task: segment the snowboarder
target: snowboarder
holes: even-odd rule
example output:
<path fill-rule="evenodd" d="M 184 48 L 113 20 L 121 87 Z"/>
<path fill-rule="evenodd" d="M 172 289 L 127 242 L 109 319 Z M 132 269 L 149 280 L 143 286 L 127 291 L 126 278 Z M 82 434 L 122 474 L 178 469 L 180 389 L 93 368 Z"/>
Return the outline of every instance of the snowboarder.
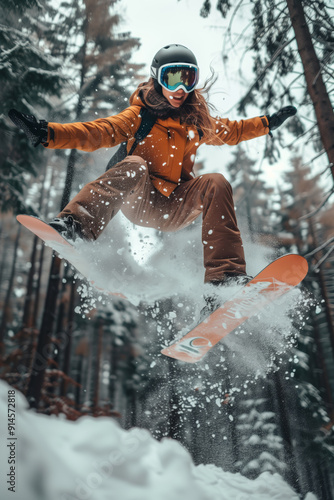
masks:
<path fill-rule="evenodd" d="M 134 224 L 163 231 L 175 231 L 185 227 L 202 214 L 202 239 L 204 250 L 205 282 L 219 285 L 235 279 L 247 282 L 246 266 L 241 236 L 237 223 L 231 186 L 222 174 L 214 173 L 195 177 L 192 173 L 196 151 L 201 144 L 218 145 L 226 144 L 232 145 L 268 134 L 297 112 L 293 106 L 288 106 L 269 116 L 263 116 L 237 121 L 211 117 L 205 97 L 205 89 L 197 89 L 199 70 L 195 55 L 183 45 L 171 44 L 160 49 L 153 58 L 150 81 L 140 84 L 130 99 L 130 106 L 117 115 L 88 122 L 63 124 L 39 121 L 32 115 L 26 115 L 15 110 L 10 110 L 9 115 L 13 122 L 24 131 L 35 146 L 41 144 L 48 149 L 78 149 L 86 151 L 112 147 L 126 141 L 128 153 L 135 141 L 134 136 L 141 123 L 141 112 L 144 107 L 156 118 L 151 132 L 136 147 L 135 155 L 129 155 L 95 180 L 87 184 L 49 224 L 70 241 L 78 237 L 88 240 L 96 240 L 119 210 Z"/>

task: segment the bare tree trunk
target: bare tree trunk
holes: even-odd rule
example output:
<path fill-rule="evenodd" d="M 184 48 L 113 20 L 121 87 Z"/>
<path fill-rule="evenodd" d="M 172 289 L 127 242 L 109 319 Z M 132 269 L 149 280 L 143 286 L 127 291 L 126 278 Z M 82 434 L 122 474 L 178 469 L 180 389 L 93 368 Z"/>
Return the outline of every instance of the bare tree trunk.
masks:
<path fill-rule="evenodd" d="M 1 248 L 1 256 L 0 275 L 0 287 L 4 279 L 3 278 L 5 269 L 7 261 L 7 255 L 9 246 L 8 243 L 8 238 L 6 238 L 6 234 L 2 230 L 1 239 L 2 241 L 3 239 L 3 244 Z"/>
<path fill-rule="evenodd" d="M 27 398 L 31 407 L 37 408 L 41 397 L 41 393 L 46 369 L 50 358 L 52 358 L 55 347 L 52 337 L 59 286 L 61 269 L 61 261 L 54 253 L 53 255 L 49 277 L 48 287 L 41 327 L 34 361 L 27 392 Z"/>
<path fill-rule="evenodd" d="M 175 439 L 180 439 L 180 424 L 181 426 L 180 417 L 180 401 L 178 396 L 175 390 L 175 381 L 177 378 L 177 374 L 178 370 L 174 360 L 168 357 L 168 370 L 169 392 L 169 408 L 168 423 L 169 427 L 168 432 L 168 437 Z"/>
<path fill-rule="evenodd" d="M 33 239 L 33 244 L 30 259 L 31 266 L 29 270 L 27 281 L 27 285 L 26 294 L 23 311 L 22 328 L 30 328 L 34 326 L 33 324 L 32 305 L 33 291 L 34 277 L 36 264 L 37 248 L 38 243 L 39 239 L 36 235 Z"/>
<path fill-rule="evenodd" d="M 109 401 L 115 409 L 116 405 L 116 379 L 117 375 L 118 355 L 118 349 L 116 344 L 114 340 L 114 334 L 112 334 L 110 340 L 111 351 L 110 356 L 110 369 L 109 392 Z"/>
<path fill-rule="evenodd" d="M 325 279 L 324 278 L 323 271 L 320 266 L 317 276 L 318 276 L 318 282 L 320 286 L 322 296 L 324 300 L 325 304 L 325 312 L 328 326 L 329 334 L 332 350 L 334 356 L 334 319 L 330 300 Z M 314 225 L 311 218 L 309 221 L 309 230 L 314 244 L 314 248 L 318 248 L 319 244 L 316 235 Z"/>
<path fill-rule="evenodd" d="M 42 245 L 39 258 L 39 263 L 38 276 L 37 280 L 35 293 L 34 298 L 34 305 L 32 322 L 35 326 L 37 324 L 37 320 L 39 312 L 40 293 L 41 287 L 43 268 L 44 261 L 45 247 L 46 246 Z"/>
<path fill-rule="evenodd" d="M 67 168 L 65 186 L 62 197 L 61 204 L 61 210 L 69 203 L 73 181 L 74 174 L 75 170 L 75 166 L 78 155 L 76 150 L 72 149 L 69 156 Z M 81 91 L 84 85 L 85 81 L 85 77 L 87 69 L 86 59 L 87 43 L 87 33 L 88 25 L 89 21 L 87 16 L 85 23 L 85 27 L 84 31 L 85 35 L 84 42 L 82 48 L 82 58 L 81 65 L 80 84 L 79 95 L 77 104 L 76 109 L 76 121 L 79 121 L 82 111 L 82 106 L 83 96 Z"/>
<path fill-rule="evenodd" d="M 59 304 L 56 316 L 55 322 L 56 324 L 54 336 L 54 341 L 56 345 L 55 353 L 53 357 L 53 363 L 55 367 L 59 370 L 61 365 L 63 353 L 62 345 L 63 339 L 67 325 L 65 323 L 67 309 L 66 309 L 68 302 L 68 298 L 66 294 L 66 284 L 63 282 L 60 293 L 58 290 L 58 302 Z M 59 389 L 59 384 L 57 384 L 57 380 L 59 376 L 58 373 L 56 375 L 52 374 L 49 380 L 49 393 L 55 394 L 57 389 Z M 65 267 L 64 276 L 66 275 L 66 269 Z"/>
<path fill-rule="evenodd" d="M 97 415 L 97 411 L 99 403 L 100 374 L 101 364 L 102 349 L 103 327 L 103 322 L 102 318 L 98 318 L 97 323 L 97 347 L 96 352 L 95 369 L 95 373 L 93 373 L 94 379 L 94 385 L 93 408 L 93 413 Z"/>
<path fill-rule="evenodd" d="M 78 384 L 75 388 L 75 396 L 76 408 L 81 411 L 82 389 L 86 381 L 83 376 L 84 372 L 85 359 L 87 360 L 89 354 L 90 348 L 89 343 L 88 345 L 87 337 L 81 337 L 76 347 L 75 351 L 75 355 L 77 358 L 77 362 L 74 371 L 74 378 Z M 87 374 L 88 368 L 85 371 Z M 88 364 L 86 361 L 86 368 Z"/>
<path fill-rule="evenodd" d="M 301 0 L 287 0 L 287 4 L 291 20 L 292 26 L 294 30 L 299 53 L 302 61 L 308 92 L 313 103 L 314 108 L 321 139 L 328 157 L 333 178 L 334 178 L 334 115 L 332 105 L 324 82 L 322 76 L 320 63 L 314 48 L 311 35 L 307 24 Z"/>
<path fill-rule="evenodd" d="M 84 357 L 85 356 L 82 355 L 78 356 L 78 360 L 76 366 L 76 374 L 75 379 L 78 384 L 75 389 L 75 402 L 76 408 L 77 410 L 81 410 L 81 401 L 82 381 L 82 375 L 83 367 Z"/>
<path fill-rule="evenodd" d="M 281 435 L 284 441 L 284 447 L 286 458 L 288 465 L 288 472 L 287 474 L 291 483 L 298 493 L 300 493 L 300 485 L 298 479 L 296 460 L 294 453 L 294 446 L 293 444 L 294 440 L 293 431 L 290 427 L 290 420 L 291 416 L 287 404 L 287 399 L 284 393 L 284 388 L 281 382 L 280 375 L 278 372 L 274 372 L 272 378 L 274 382 L 276 400 L 279 412 L 279 421 L 281 429 Z"/>
<path fill-rule="evenodd" d="M 312 325 L 314 333 L 314 339 L 316 347 L 316 357 L 318 361 L 318 364 L 321 370 L 319 375 L 323 389 L 323 397 L 327 410 L 328 414 L 330 418 L 330 424 L 333 425 L 334 423 L 334 401 L 332 393 L 329 375 L 328 370 L 326 364 L 324 352 L 320 336 L 319 328 L 313 311 L 311 311 Z"/>
<path fill-rule="evenodd" d="M 74 318 L 74 307 L 75 303 L 76 285 L 74 281 L 69 285 L 71 286 L 70 299 L 68 311 L 68 321 L 65 336 L 66 336 L 65 343 L 65 347 L 63 363 L 63 371 L 66 375 L 70 375 L 70 366 L 72 350 L 72 338 Z M 64 379 L 62 383 L 61 390 L 61 395 L 66 397 L 68 382 Z"/>
<path fill-rule="evenodd" d="M 11 273 L 8 285 L 7 290 L 0 327 L 0 354 L 4 354 L 4 338 L 6 330 L 8 319 L 8 314 L 10 301 L 13 288 L 16 268 L 17 255 L 18 251 L 19 241 L 21 233 L 21 225 L 18 228 L 14 249 L 14 253 L 11 270 Z"/>
<path fill-rule="evenodd" d="M 25 300 L 23 312 L 22 324 L 22 328 L 31 328 L 35 326 L 33 322 L 34 319 L 32 310 L 34 277 L 35 273 L 37 256 L 37 248 L 39 239 L 36 235 L 33 240 L 33 243 L 30 260 L 31 266 L 29 270 L 27 282 L 27 287 Z M 39 209 L 41 212 L 44 197 L 46 180 L 46 173 L 45 171 L 43 183 L 40 195 L 39 204 Z"/>

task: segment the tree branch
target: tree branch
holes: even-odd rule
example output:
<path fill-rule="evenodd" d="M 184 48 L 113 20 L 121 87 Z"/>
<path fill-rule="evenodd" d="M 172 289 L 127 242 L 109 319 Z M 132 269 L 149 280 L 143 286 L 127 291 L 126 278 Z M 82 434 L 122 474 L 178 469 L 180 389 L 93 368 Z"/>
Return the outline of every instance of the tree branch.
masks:
<path fill-rule="evenodd" d="M 334 237 L 331 237 L 331 238 L 321 245 L 319 246 L 315 249 L 308 253 L 309 254 L 304 255 L 305 258 L 308 258 L 314 255 L 318 252 L 325 248 L 334 241 Z"/>
<path fill-rule="evenodd" d="M 322 203 L 313 211 L 299 218 L 299 220 L 306 220 L 313 217 L 315 215 L 316 215 L 327 202 L 334 192 L 334 187 L 333 187 Z"/>
<path fill-rule="evenodd" d="M 326 253 L 317 263 L 317 264 L 313 266 L 312 270 L 313 272 L 318 270 L 321 266 L 327 259 L 329 256 L 334 250 L 334 245 L 332 245 L 332 246 Z"/>

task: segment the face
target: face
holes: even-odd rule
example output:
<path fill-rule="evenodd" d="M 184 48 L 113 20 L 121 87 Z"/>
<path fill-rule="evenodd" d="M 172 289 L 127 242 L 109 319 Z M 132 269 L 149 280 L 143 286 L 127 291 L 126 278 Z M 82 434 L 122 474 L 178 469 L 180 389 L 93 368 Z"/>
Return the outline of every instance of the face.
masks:
<path fill-rule="evenodd" d="M 173 107 L 178 108 L 185 102 L 188 96 L 188 94 L 184 92 L 184 91 L 181 87 L 178 91 L 172 92 L 168 91 L 165 87 L 162 87 L 162 92 L 164 96 Z"/>

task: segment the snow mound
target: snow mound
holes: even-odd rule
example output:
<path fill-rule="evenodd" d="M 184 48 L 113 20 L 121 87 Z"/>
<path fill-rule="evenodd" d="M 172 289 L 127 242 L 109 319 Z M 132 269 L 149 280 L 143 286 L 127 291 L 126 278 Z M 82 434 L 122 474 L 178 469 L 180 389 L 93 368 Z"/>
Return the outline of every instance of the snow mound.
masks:
<path fill-rule="evenodd" d="M 283 480 L 278 474 L 263 473 L 255 480 L 250 480 L 238 474 L 228 473 L 213 465 L 205 465 L 195 466 L 188 452 L 176 441 L 167 438 L 157 442 L 146 430 L 134 428 L 129 431 L 123 430 L 114 419 L 105 417 L 94 418 L 86 416 L 74 422 L 53 416 L 38 414 L 30 410 L 23 395 L 15 391 L 16 404 L 15 479 L 15 494 L 8 490 L 7 475 L 9 471 L 8 457 L 9 453 L 7 422 L 8 392 L 12 387 L 0 380 L 0 433 L 2 440 L 0 459 L 1 480 L 3 500 L 15 498 L 22 500 L 110 500 L 114 499 L 131 500 L 269 500 L 298 500 L 298 495 Z M 307 494 L 307 500 L 316 500 L 313 494 Z"/>

